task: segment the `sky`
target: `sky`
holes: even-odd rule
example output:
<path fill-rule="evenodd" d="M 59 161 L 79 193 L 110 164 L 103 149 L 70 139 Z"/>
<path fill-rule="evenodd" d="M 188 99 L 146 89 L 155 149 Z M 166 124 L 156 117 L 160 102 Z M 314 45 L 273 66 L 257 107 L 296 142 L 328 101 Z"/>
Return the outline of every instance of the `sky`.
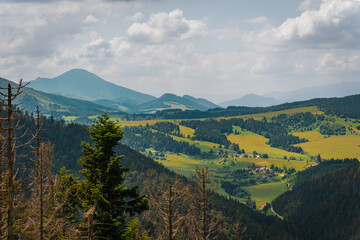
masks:
<path fill-rule="evenodd" d="M 85 69 L 115 84 L 158 97 L 168 92 L 180 95 L 188 94 L 197 97 L 203 97 L 216 102 L 226 101 L 252 93 L 261 95 L 276 91 L 290 91 L 305 87 L 332 84 L 343 82 L 360 82 L 360 0 L 354 0 L 198 0 L 75 0 L 71 1 L 51 0 L 0 0 L 0 76 L 16 82 L 21 78 L 28 82 L 39 77 L 53 78 L 71 69 L 80 68 Z"/>

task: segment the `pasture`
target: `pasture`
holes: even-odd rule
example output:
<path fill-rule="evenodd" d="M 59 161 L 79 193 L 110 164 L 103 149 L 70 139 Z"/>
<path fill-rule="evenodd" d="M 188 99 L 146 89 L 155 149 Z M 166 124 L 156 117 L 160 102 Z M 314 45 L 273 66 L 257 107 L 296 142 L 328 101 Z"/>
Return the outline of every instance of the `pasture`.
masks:
<path fill-rule="evenodd" d="M 232 142 L 233 143 L 237 143 L 241 149 L 244 149 L 246 153 L 253 153 L 254 150 L 258 153 L 262 153 L 260 154 L 266 153 L 268 154 L 270 158 L 283 158 L 283 156 L 291 157 L 292 156 L 298 159 L 302 158 L 303 159 L 307 158 L 306 156 L 301 154 L 289 152 L 276 148 L 271 147 L 265 143 L 269 140 L 268 139 L 260 135 L 254 134 L 249 134 L 245 136 L 241 135 L 237 135 L 231 134 L 227 136 L 228 140 Z"/>
<path fill-rule="evenodd" d="M 338 159 L 347 158 L 360 158 L 360 135 L 342 135 L 340 136 L 332 136 L 314 141 L 312 141 L 295 145 L 296 146 L 301 146 L 303 149 L 305 151 L 312 155 L 320 154 L 322 158 L 328 159 L 333 158 L 340 158 Z"/>
<path fill-rule="evenodd" d="M 265 205 L 263 204 L 269 203 L 273 200 L 278 196 L 284 192 L 288 190 L 287 189 L 286 183 L 280 182 L 271 182 L 273 183 L 269 183 L 263 184 L 250 186 L 248 187 L 243 187 L 251 194 L 251 198 L 256 201 L 256 203 L 257 209 L 261 208 Z"/>

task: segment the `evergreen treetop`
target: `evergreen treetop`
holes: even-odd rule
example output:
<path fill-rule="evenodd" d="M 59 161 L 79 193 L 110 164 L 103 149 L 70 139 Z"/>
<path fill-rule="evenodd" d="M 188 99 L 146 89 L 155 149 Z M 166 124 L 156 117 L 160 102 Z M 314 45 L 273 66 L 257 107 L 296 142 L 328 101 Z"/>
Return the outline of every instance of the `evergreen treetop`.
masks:
<path fill-rule="evenodd" d="M 129 217 L 148 209 L 148 201 L 146 196 L 139 196 L 138 191 L 138 187 L 127 188 L 122 185 L 124 178 L 124 174 L 130 170 L 120 165 L 120 160 L 123 156 L 116 156 L 114 149 L 123 136 L 123 132 L 120 127 L 114 122 L 110 120 L 109 115 L 105 113 L 99 117 L 91 126 L 88 130 L 93 141 L 92 147 L 89 143 L 82 142 L 84 156 L 79 159 L 79 163 L 85 168 L 80 172 L 87 178 L 83 183 L 83 193 L 81 197 L 85 210 L 94 209 L 91 217 L 94 219 L 88 222 L 93 221 L 93 226 L 88 226 L 93 229 L 95 239 L 122 239 L 122 235 L 128 224 Z"/>

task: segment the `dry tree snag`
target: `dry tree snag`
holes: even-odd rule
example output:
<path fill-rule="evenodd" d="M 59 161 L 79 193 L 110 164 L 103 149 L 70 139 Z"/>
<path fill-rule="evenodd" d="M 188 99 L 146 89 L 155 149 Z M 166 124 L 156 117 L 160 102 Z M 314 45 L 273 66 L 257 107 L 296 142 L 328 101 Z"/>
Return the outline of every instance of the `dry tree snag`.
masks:
<path fill-rule="evenodd" d="M 214 191 L 207 185 L 211 184 L 210 179 L 210 174 L 208 168 L 200 168 L 196 167 L 195 175 L 192 174 L 191 178 L 189 196 L 189 227 L 188 225 L 189 232 L 193 239 L 200 239 L 204 240 L 217 239 L 216 228 L 219 222 L 220 218 L 215 219 L 215 213 L 210 211 L 210 200 L 215 195 Z"/>
<path fill-rule="evenodd" d="M 179 232 L 181 232 L 185 218 L 184 214 L 181 214 L 179 210 L 180 206 L 183 202 L 184 197 L 187 192 L 182 188 L 180 187 L 182 183 L 180 179 L 176 178 L 173 184 L 168 182 L 163 179 L 159 187 L 154 187 L 149 178 L 146 182 L 145 187 L 146 187 L 146 191 L 150 198 L 150 205 L 151 209 L 147 213 L 146 217 L 148 221 L 157 227 L 158 234 L 157 239 L 166 239 L 170 240 L 177 239 Z"/>
<path fill-rule="evenodd" d="M 0 91 L 0 93 L 4 98 L 5 103 L 6 113 L 4 118 L 6 127 L 4 128 L 5 132 L 4 138 L 6 142 L 6 169 L 7 167 L 6 176 L 7 188 L 5 192 L 7 197 L 7 223 L 6 227 L 7 237 L 8 240 L 14 240 L 16 237 L 14 229 L 15 219 L 15 211 L 14 207 L 15 197 L 15 188 L 14 184 L 15 180 L 15 163 L 16 157 L 15 153 L 18 148 L 25 145 L 17 146 L 15 141 L 24 136 L 16 137 L 16 133 L 21 127 L 19 126 L 21 115 L 20 110 L 16 108 L 17 106 L 13 101 L 22 93 L 22 89 L 27 85 L 22 85 L 22 80 L 20 80 L 20 84 L 16 87 L 12 87 L 9 83 L 6 88 L 0 88 L 0 90 L 5 90 L 5 93 Z"/>

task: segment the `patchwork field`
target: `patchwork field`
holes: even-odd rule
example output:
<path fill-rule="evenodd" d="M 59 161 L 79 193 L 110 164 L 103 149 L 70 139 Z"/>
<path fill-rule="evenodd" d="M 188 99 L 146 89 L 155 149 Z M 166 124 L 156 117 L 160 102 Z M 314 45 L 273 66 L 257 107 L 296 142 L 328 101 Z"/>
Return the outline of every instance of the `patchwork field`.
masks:
<path fill-rule="evenodd" d="M 180 131 L 180 133 L 184 135 L 186 137 L 190 135 L 191 138 L 194 134 L 195 130 L 191 128 L 185 126 L 179 125 Z"/>
<path fill-rule="evenodd" d="M 260 135 L 254 134 L 245 136 L 241 135 L 236 135 L 232 134 L 228 136 L 228 140 L 234 143 L 235 143 L 239 144 L 240 148 L 245 150 L 248 153 L 253 153 L 251 152 L 255 151 L 258 153 L 266 153 L 272 158 L 283 158 L 283 156 L 291 157 L 292 156 L 298 159 L 302 158 L 303 159 L 307 158 L 306 157 L 306 156 L 301 154 L 295 153 L 291 153 L 277 148 L 273 148 L 265 143 L 269 140 L 264 137 Z"/>
<path fill-rule="evenodd" d="M 249 163 L 253 163 L 259 166 L 265 166 L 270 167 L 271 164 L 280 168 L 284 168 L 282 167 L 285 166 L 288 168 L 293 168 L 297 171 L 300 171 L 305 170 L 306 166 L 308 165 L 306 161 L 289 160 L 279 159 L 274 159 L 270 158 L 268 159 L 258 158 L 260 159 L 254 158 L 236 158 L 236 161 L 240 163 L 242 162 Z"/>
<path fill-rule="evenodd" d="M 282 114 L 292 114 L 304 112 L 309 112 L 313 114 L 323 114 L 323 112 L 318 110 L 318 108 L 314 106 L 309 106 L 311 107 L 306 107 L 290 109 L 285 110 L 277 111 L 272 112 L 255 114 L 245 115 L 233 117 L 226 117 L 229 118 L 243 118 L 247 119 L 249 118 L 253 118 L 257 120 L 261 119 L 264 117 L 269 118 Z"/>
<path fill-rule="evenodd" d="M 312 155 L 320 154 L 322 158 L 330 159 L 331 158 L 360 158 L 360 135 L 343 135 L 341 136 L 333 136 L 315 141 L 304 143 L 298 144 L 295 146 L 301 146 L 303 149 L 305 151 Z"/>
<path fill-rule="evenodd" d="M 306 153 L 302 154 L 295 153 L 271 147 L 265 143 L 270 140 L 262 136 L 249 131 L 244 130 L 237 126 L 233 126 L 233 131 L 240 134 L 231 134 L 227 136 L 228 140 L 239 145 L 240 149 L 244 149 L 247 154 L 251 154 L 255 151 L 260 154 L 268 154 L 270 158 L 250 158 L 229 156 L 228 153 L 235 153 L 230 149 L 226 149 L 222 148 L 221 154 L 218 153 L 219 149 L 219 144 L 203 141 L 192 140 L 188 138 L 194 136 L 195 130 L 191 128 L 179 125 L 180 132 L 184 137 L 170 135 L 174 140 L 187 142 L 191 144 L 195 144 L 202 152 L 209 152 L 211 149 L 217 155 L 212 155 L 213 159 L 203 159 L 199 156 L 195 156 L 191 157 L 183 154 L 177 154 L 166 152 L 164 157 L 157 158 L 157 162 L 182 175 L 189 176 L 191 171 L 197 167 L 208 167 L 211 173 L 212 180 L 217 182 L 226 181 L 232 182 L 234 177 L 233 172 L 239 169 L 250 169 L 252 164 L 269 167 L 272 164 L 282 169 L 287 168 L 294 168 L 297 172 L 305 170 L 307 166 L 313 163 L 311 156 L 315 156 L 320 154 L 322 158 L 360 158 L 360 131 L 356 129 L 360 123 L 351 119 L 345 119 L 329 116 L 325 116 L 325 121 L 337 123 L 346 127 L 346 135 L 342 136 L 334 136 L 326 137 L 318 132 L 319 125 L 314 126 L 315 131 L 295 132 L 291 134 L 309 140 L 309 142 L 295 145 L 296 146 L 301 146 Z M 286 183 L 278 181 L 285 172 L 277 172 L 275 177 L 269 178 L 264 181 L 257 180 L 256 185 L 244 187 L 251 194 L 251 198 L 256 201 L 257 208 L 259 209 L 263 207 L 265 203 L 270 202 L 283 192 L 287 191 Z M 280 114 L 294 114 L 302 112 L 310 112 L 314 114 L 324 114 L 315 107 L 306 107 L 274 112 L 240 116 L 235 118 L 252 118 L 260 120 L 265 117 L 269 119 Z M 177 124 L 183 120 L 162 120 L 124 121 L 124 118 L 117 121 L 123 126 L 151 125 L 160 122 L 168 121 Z M 219 193 L 229 196 L 223 188 L 218 188 Z M 254 174 L 251 179 L 256 179 Z M 297 160 L 289 160 L 294 157 Z M 238 200 L 244 201 L 244 198 Z"/>
<path fill-rule="evenodd" d="M 189 176 L 191 171 L 195 171 L 193 170 L 197 167 L 195 166 L 202 167 L 209 167 L 210 170 L 216 168 L 216 166 L 211 162 L 213 161 L 199 160 L 195 160 L 191 158 L 188 156 L 181 154 L 180 155 L 174 154 L 170 154 L 166 153 L 165 156 L 166 160 L 155 160 L 158 162 L 169 168 L 175 172 L 185 176 Z"/>
<path fill-rule="evenodd" d="M 295 136 L 297 136 L 301 138 L 304 138 L 310 141 L 310 142 L 322 140 L 325 138 L 323 135 L 316 131 L 307 131 L 305 132 L 297 132 L 291 133 Z"/>
<path fill-rule="evenodd" d="M 179 141 L 189 142 L 191 144 L 195 144 L 196 146 L 197 147 L 201 149 L 201 151 L 210 151 L 210 150 L 215 148 L 215 149 L 219 147 L 219 144 L 210 142 L 194 140 L 189 140 L 191 139 L 175 136 L 171 135 L 171 136 L 174 140 Z"/>

